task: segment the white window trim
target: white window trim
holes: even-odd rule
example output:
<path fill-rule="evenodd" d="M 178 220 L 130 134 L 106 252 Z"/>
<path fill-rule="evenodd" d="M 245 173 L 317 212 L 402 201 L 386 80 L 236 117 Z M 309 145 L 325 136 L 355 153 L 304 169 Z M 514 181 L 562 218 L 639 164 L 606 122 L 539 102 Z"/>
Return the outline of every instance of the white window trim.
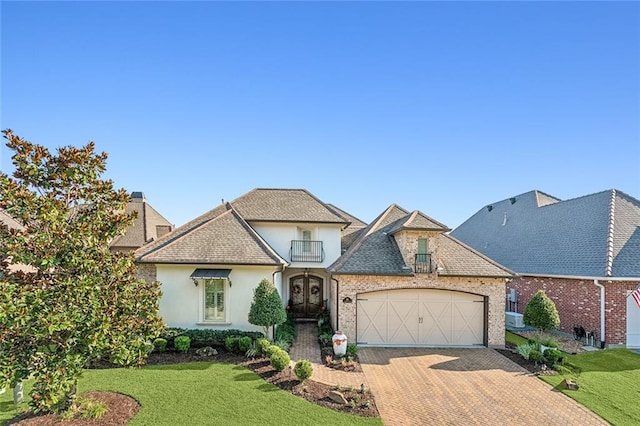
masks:
<path fill-rule="evenodd" d="M 201 325 L 230 325 L 230 305 L 229 301 L 230 297 L 230 293 L 229 278 L 216 278 L 224 281 L 224 318 L 217 320 L 209 320 L 205 319 L 205 279 L 199 277 L 198 281 L 200 290 L 198 293 L 198 320 L 196 324 Z"/>

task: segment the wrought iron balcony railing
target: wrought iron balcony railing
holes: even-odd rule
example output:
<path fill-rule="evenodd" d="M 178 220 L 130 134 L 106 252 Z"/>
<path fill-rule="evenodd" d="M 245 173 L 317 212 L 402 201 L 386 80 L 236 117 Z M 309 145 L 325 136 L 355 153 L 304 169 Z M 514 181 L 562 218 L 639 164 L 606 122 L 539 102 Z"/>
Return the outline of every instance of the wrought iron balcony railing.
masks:
<path fill-rule="evenodd" d="M 415 260 L 414 269 L 415 273 L 432 273 L 432 267 L 431 254 L 415 254 Z"/>
<path fill-rule="evenodd" d="M 324 259 L 323 241 L 299 240 L 291 240 L 290 256 L 290 260 L 294 262 L 322 262 Z"/>

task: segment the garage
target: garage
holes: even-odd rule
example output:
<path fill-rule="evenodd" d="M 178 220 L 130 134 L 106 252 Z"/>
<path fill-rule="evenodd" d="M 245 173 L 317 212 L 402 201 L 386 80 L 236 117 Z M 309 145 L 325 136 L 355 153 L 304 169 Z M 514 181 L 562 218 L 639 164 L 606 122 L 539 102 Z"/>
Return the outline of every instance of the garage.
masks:
<path fill-rule="evenodd" d="M 362 293 L 357 296 L 356 315 L 357 344 L 387 346 L 461 346 L 486 345 L 485 332 L 486 305 L 484 296 L 456 291 L 433 289 L 401 289 Z"/>

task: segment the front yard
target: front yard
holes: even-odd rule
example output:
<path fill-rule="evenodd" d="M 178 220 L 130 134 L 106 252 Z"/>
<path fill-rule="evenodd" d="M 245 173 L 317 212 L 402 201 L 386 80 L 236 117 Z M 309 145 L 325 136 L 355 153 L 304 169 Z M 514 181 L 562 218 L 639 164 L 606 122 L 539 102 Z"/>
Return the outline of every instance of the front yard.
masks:
<path fill-rule="evenodd" d="M 220 424 L 238 425 L 255 424 L 300 425 L 335 424 L 350 425 L 370 424 L 381 425 L 381 419 L 360 417 L 341 413 L 316 405 L 277 388 L 246 368 L 232 364 L 211 362 L 195 362 L 180 364 L 149 366 L 137 369 L 112 369 L 86 370 L 79 384 L 78 393 L 96 390 L 117 392 L 132 396 L 141 404 L 140 410 L 128 425 L 163 425 L 184 424 L 197 425 Z M 12 392 L 0 395 L 0 424 L 6 424 L 9 420 L 27 409 L 26 402 L 14 407 L 12 400 Z M 25 385 L 25 400 L 29 389 Z"/>
<path fill-rule="evenodd" d="M 640 397 L 640 355 L 625 349 L 609 349 L 582 353 L 575 355 L 569 355 L 565 361 L 566 366 L 575 368 L 575 374 L 568 373 L 554 376 L 540 376 L 540 378 L 605 419 L 613 425 L 640 425 L 640 405 L 638 401 Z M 560 384 L 564 378 L 575 379 L 579 386 L 579 390 L 567 390 L 562 388 Z"/>

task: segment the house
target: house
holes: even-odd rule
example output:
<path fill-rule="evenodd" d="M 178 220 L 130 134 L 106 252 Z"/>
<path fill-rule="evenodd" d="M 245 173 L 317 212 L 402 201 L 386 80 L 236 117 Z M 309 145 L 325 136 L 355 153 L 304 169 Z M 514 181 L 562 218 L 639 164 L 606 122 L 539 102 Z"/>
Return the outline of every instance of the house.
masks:
<path fill-rule="evenodd" d="M 509 283 L 506 302 L 508 311 L 522 312 L 526 304 L 538 290 L 543 290 L 555 303 L 560 315 L 561 331 L 571 333 L 582 328 L 603 346 L 626 346 L 632 348 L 640 348 L 640 309 L 628 295 L 640 285 L 640 201 L 618 190 L 613 189 L 564 201 L 536 190 L 519 195 L 485 206 L 451 233 L 454 237 L 519 274 Z"/>
<path fill-rule="evenodd" d="M 304 189 L 280 189 L 258 188 L 219 206 L 136 251 L 140 274 L 144 279 L 161 281 L 163 294 L 160 304 L 160 314 L 168 325 L 189 328 L 227 328 L 259 330 L 247 320 L 255 286 L 265 277 L 273 282 L 292 314 L 298 318 L 314 318 L 322 309 L 329 309 L 334 328 L 343 330 L 350 341 L 368 345 L 401 346 L 504 346 L 504 304 L 505 282 L 513 275 L 510 271 L 447 235 L 447 227 L 417 211 L 409 212 L 396 205 L 389 206 L 373 223 L 368 225 L 333 205 L 326 204 Z"/>
<path fill-rule="evenodd" d="M 116 251 L 133 251 L 146 244 L 159 238 L 173 230 L 174 226 L 150 205 L 142 192 L 132 192 L 128 203 L 125 209 L 126 213 L 137 212 L 137 216 L 132 225 L 128 227 L 124 234 L 115 238 L 113 242 L 109 245 L 110 249 Z"/>

